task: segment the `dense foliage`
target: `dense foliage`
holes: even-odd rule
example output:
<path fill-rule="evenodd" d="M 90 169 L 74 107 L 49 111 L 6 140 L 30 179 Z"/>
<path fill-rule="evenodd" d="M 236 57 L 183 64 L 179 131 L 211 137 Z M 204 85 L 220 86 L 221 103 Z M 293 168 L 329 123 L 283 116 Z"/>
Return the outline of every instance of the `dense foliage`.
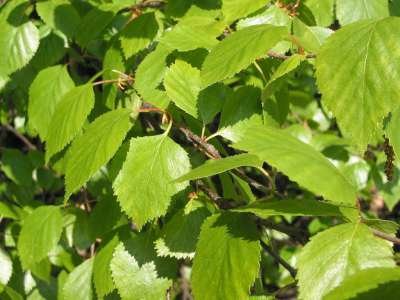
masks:
<path fill-rule="evenodd" d="M 400 0 L 164 0 L 9 0 L 0 3 L 0 299 L 206 299 L 399 299 L 400 284 L 398 224 L 400 213 Z"/>

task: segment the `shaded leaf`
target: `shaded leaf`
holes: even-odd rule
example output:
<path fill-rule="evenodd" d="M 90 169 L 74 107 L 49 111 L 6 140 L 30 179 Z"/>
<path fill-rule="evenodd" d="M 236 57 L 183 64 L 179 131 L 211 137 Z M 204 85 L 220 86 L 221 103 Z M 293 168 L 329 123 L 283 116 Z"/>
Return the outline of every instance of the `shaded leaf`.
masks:
<path fill-rule="evenodd" d="M 258 273 L 260 256 L 260 246 L 258 240 L 258 235 L 255 224 L 245 215 L 232 213 L 223 213 L 214 215 L 206 219 L 202 226 L 194 260 L 192 274 L 192 286 L 194 295 L 198 300 L 205 299 L 209 300 L 216 299 L 248 299 L 251 287 Z"/>
<path fill-rule="evenodd" d="M 129 23 L 124 29 L 121 33 L 120 37 L 121 45 L 125 58 L 129 58 L 148 46 L 156 35 L 158 30 L 158 25 L 154 13 L 145 13 L 136 18 Z"/>

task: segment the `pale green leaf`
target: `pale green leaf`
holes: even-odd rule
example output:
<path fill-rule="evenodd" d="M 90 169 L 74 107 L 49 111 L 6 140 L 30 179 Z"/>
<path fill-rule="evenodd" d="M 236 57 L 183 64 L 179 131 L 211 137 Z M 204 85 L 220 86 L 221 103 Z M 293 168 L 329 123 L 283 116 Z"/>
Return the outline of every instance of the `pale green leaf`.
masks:
<path fill-rule="evenodd" d="M 83 185 L 96 172 L 112 158 L 122 143 L 127 133 L 132 125 L 130 121 L 130 110 L 122 108 L 105 113 L 99 117 L 92 123 L 88 126 L 83 134 L 74 140 L 68 152 L 65 176 L 66 190 L 66 194 L 65 199 L 68 199 L 70 195 Z"/>
<path fill-rule="evenodd" d="M 171 282 L 167 279 L 163 278 L 159 278 L 153 262 L 146 263 L 140 266 L 134 257 L 130 255 L 128 251 L 126 251 L 122 243 L 115 248 L 115 251 L 110 266 L 115 284 L 122 299 L 137 300 L 154 300 L 165 299 L 167 290 L 171 286 Z"/>
<path fill-rule="evenodd" d="M 259 158 L 255 155 L 249 154 L 240 154 L 218 159 L 212 159 L 207 161 L 203 164 L 184 175 L 176 179 L 175 181 L 178 182 L 197 179 L 212 176 L 218 174 L 240 167 L 244 166 L 261 167 L 262 163 Z"/>
<path fill-rule="evenodd" d="M 344 25 L 361 20 L 367 19 L 382 18 L 389 16 L 389 5 L 388 1 L 384 0 L 336 0 L 336 11 L 337 17 L 341 25 Z"/>
<path fill-rule="evenodd" d="M 224 16 L 226 23 L 230 23 L 235 20 L 240 18 L 245 17 L 251 13 L 265 6 L 270 1 L 260 0 L 222 0 L 222 13 Z"/>
<path fill-rule="evenodd" d="M 325 41 L 333 32 L 332 30 L 328 28 L 320 27 L 308 26 L 302 22 L 296 17 L 293 22 L 293 32 L 298 43 L 306 50 L 310 52 L 317 53 Z"/>
<path fill-rule="evenodd" d="M 195 198 L 190 200 L 186 206 L 175 214 L 162 229 L 161 236 L 158 240 L 155 241 L 155 246 L 158 256 L 165 256 L 174 257 L 178 259 L 192 258 L 194 257 L 196 245 L 200 231 L 200 228 L 203 222 L 211 213 L 200 200 Z"/>
<path fill-rule="evenodd" d="M 226 100 L 222 110 L 220 124 L 217 133 L 225 138 L 235 142 L 240 140 L 240 139 L 245 133 L 247 129 L 253 126 L 262 124 L 262 106 L 260 96 L 260 90 L 254 87 L 248 86 L 242 86 L 229 96 Z"/>
<path fill-rule="evenodd" d="M 311 11 L 315 19 L 318 26 L 328 26 L 332 24 L 334 20 L 334 4 L 335 0 L 307 0 L 306 3 L 307 6 Z"/>
<path fill-rule="evenodd" d="M 397 283 L 397 287 L 400 287 L 400 270 L 397 266 L 397 268 L 371 268 L 362 270 L 347 278 L 344 281 L 341 285 L 333 290 L 328 294 L 324 298 L 324 300 L 334 300 L 339 299 L 343 300 L 352 299 L 363 299 L 362 297 L 358 298 L 358 295 L 383 286 L 383 285 L 395 282 Z M 391 296 L 392 294 L 388 294 Z"/>
<path fill-rule="evenodd" d="M 56 246 L 61 236 L 63 224 L 62 216 L 59 208 L 54 206 L 41 206 L 33 211 L 29 216 L 24 219 L 17 246 L 21 261 L 24 268 L 29 268 L 47 257 L 48 253 Z"/>
<path fill-rule="evenodd" d="M 50 123 L 52 117 L 56 106 L 61 100 L 66 93 L 74 87 L 74 83 L 68 73 L 66 66 L 58 65 L 44 69 L 38 74 L 32 83 L 29 90 L 29 99 L 28 114 L 30 126 L 37 131 L 42 140 L 46 140 L 46 138 Z"/>
<path fill-rule="evenodd" d="M 63 287 L 63 300 L 73 300 L 82 299 L 89 300 L 93 299 L 92 282 L 92 275 L 94 258 L 93 257 L 87 260 L 86 260 L 78 266 L 69 274 Z"/>
<path fill-rule="evenodd" d="M 36 10 L 41 19 L 49 26 L 64 33 L 69 37 L 72 37 L 74 34 L 76 29 L 80 22 L 80 16 L 74 7 L 69 1 L 65 0 L 49 0 L 45 1 L 41 1 L 36 3 Z"/>
<path fill-rule="evenodd" d="M 257 230 L 255 225 L 246 214 L 228 213 L 214 215 L 206 219 L 202 226 L 194 260 L 192 274 L 192 285 L 194 297 L 199 300 L 205 299 L 209 300 L 218 299 L 248 299 L 250 296 L 250 288 L 258 275 L 260 255 L 260 247 Z"/>
<path fill-rule="evenodd" d="M 260 56 L 266 55 L 267 51 L 276 45 L 280 41 L 284 39 L 287 34 L 287 29 L 284 27 L 277 27 L 270 25 L 258 25 L 248 27 L 233 33 L 216 45 L 207 56 L 202 66 L 201 75 L 203 87 L 205 87 L 234 75 L 238 72 L 247 67 Z"/>
<path fill-rule="evenodd" d="M 149 45 L 156 35 L 158 30 L 158 25 L 154 13 L 145 13 L 134 19 L 127 25 L 121 33 L 120 37 L 121 45 L 125 58 L 129 58 L 145 48 Z"/>
<path fill-rule="evenodd" d="M 261 218 L 267 218 L 271 216 L 281 215 L 286 216 L 343 216 L 338 206 L 332 204 L 314 200 L 300 199 L 290 199 L 288 200 L 276 200 L 260 201 L 254 202 L 246 207 L 235 209 L 235 211 L 242 212 L 247 212 L 252 213 L 256 215 Z"/>
<path fill-rule="evenodd" d="M 301 252 L 298 261 L 298 279 L 300 290 L 300 298 L 310 300 L 322 299 L 326 294 L 336 287 L 348 277 L 362 270 L 371 268 L 384 267 L 394 267 L 395 263 L 392 257 L 392 253 L 391 244 L 374 236 L 367 226 L 359 222 L 339 225 L 324 231 L 314 236 Z"/>
<path fill-rule="evenodd" d="M 216 21 L 213 18 L 200 16 L 191 16 L 183 19 L 169 31 L 166 31 L 162 38 L 160 39 L 160 43 L 167 45 L 170 49 L 175 49 L 179 51 L 188 51 L 200 48 L 210 49 L 218 43 L 217 37 L 221 34 L 224 28 L 224 23 Z"/>
<path fill-rule="evenodd" d="M 167 69 L 166 60 L 167 56 L 173 51 L 168 47 L 162 44 L 158 44 L 155 50 L 146 56 L 145 58 L 138 67 L 135 78 L 135 88 L 142 97 L 144 101 L 148 102 L 158 107 L 163 109 L 167 107 L 169 103 L 169 99 L 166 94 L 166 93 L 158 89 L 159 84 L 162 82 L 165 73 Z"/>
<path fill-rule="evenodd" d="M 400 39 L 398 39 L 397 30 L 400 26 L 400 18 L 392 17 L 376 21 L 361 21 L 344 27 L 331 36 L 322 47 L 318 55 L 316 63 L 317 73 L 317 81 L 319 88 L 323 95 L 322 100 L 333 113 L 344 136 L 349 138 L 362 152 L 369 143 L 375 143 L 380 134 L 383 119 L 389 112 L 397 107 L 400 96 L 400 78 L 399 74 L 400 66 Z"/>
<path fill-rule="evenodd" d="M 2 248 L 0 248 L 0 291 L 1 289 L 1 285 L 7 285 L 11 277 L 13 270 L 13 266 L 11 258 L 9 256 L 6 251 Z"/>
<path fill-rule="evenodd" d="M 266 10 L 262 13 L 258 15 L 243 19 L 238 22 L 236 27 L 238 30 L 247 27 L 257 25 L 265 24 L 269 24 L 277 26 L 283 26 L 288 27 L 292 23 L 291 19 L 288 14 L 284 9 L 279 7 L 276 5 L 272 5 Z"/>
<path fill-rule="evenodd" d="M 115 287 L 112 279 L 110 265 L 113 255 L 115 247 L 119 244 L 119 240 L 118 236 L 114 236 L 112 240 L 110 241 L 102 248 L 96 254 L 93 264 L 93 280 L 96 291 L 98 297 L 101 298 L 113 291 Z"/>
<path fill-rule="evenodd" d="M 46 143 L 46 162 L 55 154 L 60 151 L 78 134 L 94 105 L 94 94 L 92 84 L 89 83 L 84 85 L 78 86 L 72 89 L 64 95 L 55 108 L 54 113 L 50 122 Z"/>
<path fill-rule="evenodd" d="M 123 166 L 113 185 L 114 191 L 123 211 L 130 217 L 131 217 L 139 229 L 150 220 L 161 216 L 165 214 L 171 201 L 171 197 L 178 192 L 182 190 L 187 186 L 187 182 L 179 183 L 173 183 L 174 179 L 186 173 L 190 170 L 190 163 L 186 152 L 177 144 L 165 134 L 161 135 L 136 138 L 131 139 L 130 148 Z"/>
<path fill-rule="evenodd" d="M 181 60 L 177 60 L 174 64 L 169 67 L 165 75 L 164 82 L 165 89 L 168 96 L 177 106 L 189 114 L 196 118 L 198 114 L 197 102 L 197 98 L 199 94 L 201 87 L 200 71 L 189 64 Z"/>
<path fill-rule="evenodd" d="M 12 25 L 6 21 L 0 20 L 0 72 L 3 77 L 10 74 L 25 66 L 33 57 L 39 46 L 39 33 L 35 25 L 30 21 L 17 25 L 18 24 Z"/>
<path fill-rule="evenodd" d="M 321 195 L 328 200 L 349 205 L 355 205 L 356 197 L 356 190 L 336 167 L 325 157 L 311 146 L 300 141 L 283 130 L 259 126 L 255 126 L 248 130 L 239 142 L 234 145 L 235 148 L 249 152 L 258 156 L 262 159 L 287 175 L 293 180 L 297 182 L 317 195 Z"/>

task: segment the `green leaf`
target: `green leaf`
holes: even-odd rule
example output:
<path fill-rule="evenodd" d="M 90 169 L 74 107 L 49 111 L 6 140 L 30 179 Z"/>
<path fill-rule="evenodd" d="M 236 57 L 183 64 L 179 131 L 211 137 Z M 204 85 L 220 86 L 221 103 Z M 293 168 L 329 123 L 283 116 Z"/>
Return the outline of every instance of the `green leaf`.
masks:
<path fill-rule="evenodd" d="M 178 192 L 182 190 L 187 186 L 187 182 L 179 183 L 171 182 L 176 178 L 188 172 L 190 168 L 190 163 L 186 153 L 183 149 L 167 136 L 165 134 L 161 135 L 136 138 L 131 139 L 129 151 L 125 162 L 113 185 L 114 191 L 123 211 L 130 217 L 131 217 L 139 229 L 148 221 L 161 216 L 165 214 L 171 201 L 171 197 Z"/>
<path fill-rule="evenodd" d="M 92 284 L 92 275 L 94 258 L 93 257 L 87 260 L 86 260 L 78 266 L 69 274 L 63 287 L 63 292 L 62 292 L 64 300 L 71 300 L 82 299 L 89 300 L 93 299 Z"/>
<path fill-rule="evenodd" d="M 389 5 L 388 1 L 376 0 L 336 0 L 336 9 L 337 17 L 341 25 L 345 25 L 351 23 L 361 20 L 368 19 L 383 18 L 389 16 Z"/>
<path fill-rule="evenodd" d="M 153 262 L 147 263 L 140 266 L 133 256 L 130 255 L 128 251 L 126 251 L 122 243 L 115 248 L 115 251 L 110 266 L 115 284 L 122 299 L 139 300 L 145 299 L 146 300 L 156 300 L 165 298 L 167 289 L 171 286 L 171 282 L 164 278 L 159 278 Z"/>
<path fill-rule="evenodd" d="M 256 88 L 248 86 L 243 86 L 239 88 L 227 98 L 223 107 L 221 115 L 221 119 L 217 133 L 225 138 L 235 142 L 239 141 L 248 128 L 253 126 L 262 124 L 262 106 L 260 96 L 260 90 Z"/>
<path fill-rule="evenodd" d="M 389 140 L 390 145 L 392 146 L 397 160 L 399 161 L 400 159 L 400 133 L 399 129 L 400 121 L 400 106 L 399 108 L 392 112 L 391 115 L 390 119 L 387 126 L 385 130 L 385 132 Z"/>
<path fill-rule="evenodd" d="M 112 158 L 122 143 L 127 133 L 131 127 L 130 116 L 131 111 L 128 109 L 117 109 L 103 114 L 87 127 L 85 133 L 74 140 L 68 152 L 65 176 L 66 190 L 65 199 L 69 199 L 70 195 L 87 182 L 90 178 L 95 173 Z"/>
<path fill-rule="evenodd" d="M 105 295 L 109 294 L 113 291 L 115 287 L 111 275 L 110 264 L 113 256 L 114 250 L 119 243 L 119 239 L 118 236 L 114 236 L 111 241 L 110 241 L 101 249 L 97 253 L 94 259 L 93 266 L 93 280 L 97 295 L 99 298 L 103 298 Z"/>
<path fill-rule="evenodd" d="M 95 98 L 91 82 L 74 88 L 67 92 L 57 105 L 55 109 L 54 113 L 50 122 L 46 143 L 46 162 L 48 162 L 53 155 L 60 151 L 78 134 L 94 105 L 94 98 Z"/>
<path fill-rule="evenodd" d="M 234 75 L 238 72 L 247 67 L 260 56 L 266 55 L 267 51 L 277 44 L 280 41 L 284 39 L 287 34 L 287 29 L 284 27 L 277 27 L 270 25 L 256 25 L 238 31 L 231 34 L 213 48 L 204 61 L 201 72 L 203 88 Z"/>
<path fill-rule="evenodd" d="M 234 144 L 235 148 L 257 155 L 261 159 L 265 161 L 284 173 L 290 178 L 317 195 L 321 195 L 325 198 L 332 201 L 353 206 L 356 200 L 356 190 L 336 167 L 325 157 L 321 153 L 316 151 L 313 147 L 298 140 L 285 131 L 277 129 L 260 126 L 254 126 L 246 132 L 246 133 L 238 143 Z"/>
<path fill-rule="evenodd" d="M 306 25 L 297 18 L 293 19 L 293 32 L 298 43 L 306 50 L 310 52 L 317 53 L 325 41 L 333 32 L 331 29 L 322 27 L 311 27 Z"/>
<path fill-rule="evenodd" d="M 270 1 L 260 0 L 222 0 L 222 13 L 226 22 L 230 23 L 235 20 L 240 18 L 245 17 L 251 13 L 265 6 Z"/>
<path fill-rule="evenodd" d="M 273 94 L 275 90 L 275 86 L 278 81 L 286 75 L 296 69 L 305 59 L 304 55 L 294 54 L 287 59 L 283 61 L 272 75 L 269 80 L 264 89 L 262 93 L 262 97 L 264 101 Z"/>
<path fill-rule="evenodd" d="M 185 207 L 185 208 L 178 211 L 165 226 L 162 231 L 161 236 L 155 243 L 155 247 L 159 256 L 165 256 L 174 257 L 178 259 L 192 258 L 194 257 L 196 245 L 201 225 L 206 218 L 210 215 L 210 211 L 205 206 L 202 202 L 196 199 L 191 199 Z"/>
<path fill-rule="evenodd" d="M 6 149 L 8 148 L 2 150 L 1 163 L 0 167 L 7 177 L 17 184 L 23 187 L 28 187 L 33 185 L 33 175 L 34 167 L 31 162 L 28 156 L 23 154 L 22 152 L 16 149 Z"/>
<path fill-rule="evenodd" d="M 73 36 L 81 20 L 79 14 L 74 7 L 69 1 L 65 0 L 50 0 L 46 1 L 41 1 L 36 3 L 36 10 L 41 19 L 49 26 L 54 29 L 58 30 L 62 32 L 69 37 Z"/>
<path fill-rule="evenodd" d="M 24 67 L 33 57 L 39 46 L 39 33 L 35 25 L 29 21 L 18 25 L 14 24 L 12 25 L 6 21 L 0 20 L 0 57 L 2 58 L 0 61 L 0 72 L 2 76 L 8 75 Z"/>
<path fill-rule="evenodd" d="M 173 51 L 171 49 L 161 44 L 158 44 L 155 50 L 146 56 L 139 66 L 136 72 L 135 83 L 135 88 L 142 97 L 144 101 L 148 102 L 158 107 L 163 109 L 167 107 L 169 103 L 169 99 L 166 94 L 166 93 L 158 89 L 159 84 L 162 82 L 165 73 L 167 69 L 166 60 L 167 56 Z"/>
<path fill-rule="evenodd" d="M 10 258 L 6 251 L 2 248 L 0 248 L 0 294 L 1 292 L 1 285 L 7 285 L 11 277 L 13 270 L 12 260 Z"/>
<path fill-rule="evenodd" d="M 158 30 L 158 26 L 156 18 L 154 13 L 145 13 L 136 18 L 129 23 L 124 29 L 121 33 L 120 39 L 122 48 L 125 58 L 129 58 L 145 48 L 149 45 L 156 35 Z"/>
<path fill-rule="evenodd" d="M 166 92 L 169 98 L 180 108 L 189 114 L 196 118 L 198 114 L 197 100 L 201 87 L 200 71 L 184 61 L 178 60 L 174 64 L 169 67 L 165 75 L 164 80 L 164 84 Z"/>
<path fill-rule="evenodd" d="M 100 35 L 107 26 L 111 22 L 115 15 L 112 4 L 108 5 L 102 5 L 92 8 L 83 18 L 76 30 L 75 37 L 76 41 L 79 45 L 83 47 L 87 47 L 89 43 L 99 37 Z"/>
<path fill-rule="evenodd" d="M 206 219 L 202 226 L 194 260 L 192 272 L 192 285 L 194 296 L 197 300 L 205 299 L 209 300 L 218 299 L 248 299 L 250 294 L 250 288 L 258 275 L 260 256 L 260 247 L 257 230 L 255 225 L 246 214 L 227 213 L 214 215 Z"/>
<path fill-rule="evenodd" d="M 313 300 L 320 299 L 329 292 L 350 276 L 364 269 L 380 267 L 394 267 L 395 265 L 392 255 L 392 251 L 390 243 L 375 237 L 367 226 L 359 222 L 339 225 L 324 231 L 314 236 L 301 252 L 298 261 L 298 279 L 300 290 L 300 298 Z"/>
<path fill-rule="evenodd" d="M 226 86 L 221 83 L 219 83 L 208 87 L 200 92 L 198 99 L 198 104 L 199 114 L 204 124 L 208 124 L 212 122 L 214 118 L 221 110 L 223 106 L 228 94 L 230 91 L 229 87 Z"/>
<path fill-rule="evenodd" d="M 1 201 L 0 204 L 0 218 L 5 218 L 17 220 L 23 215 L 23 212 L 20 207 L 17 206 L 5 201 Z"/>
<path fill-rule="evenodd" d="M 216 38 L 220 35 L 224 28 L 224 23 L 216 21 L 213 18 L 200 16 L 192 16 L 183 19 L 169 31 L 166 31 L 162 38 L 160 39 L 160 43 L 164 44 L 168 47 L 180 51 L 188 51 L 200 48 L 212 49 L 218 42 Z"/>
<path fill-rule="evenodd" d="M 37 131 L 42 140 L 46 140 L 46 138 L 50 123 L 52 117 L 56 106 L 61 100 L 66 93 L 74 87 L 74 83 L 68 73 L 66 66 L 58 65 L 44 69 L 38 74 L 29 89 L 29 99 L 28 114 L 30 126 Z"/>
<path fill-rule="evenodd" d="M 46 258 L 48 254 L 57 244 L 61 236 L 63 225 L 62 215 L 59 208 L 54 206 L 41 206 L 35 210 L 24 220 L 18 241 L 18 251 L 23 267 L 28 269 L 35 264 Z"/>
<path fill-rule="evenodd" d="M 256 215 L 261 218 L 267 218 L 271 216 L 281 215 L 286 216 L 343 216 L 338 206 L 332 204 L 319 201 L 303 199 L 289 199 L 287 200 L 278 200 L 258 201 L 248 205 L 248 206 L 241 208 L 235 209 L 235 211 L 242 212 L 247 212 L 252 213 Z"/>
<path fill-rule="evenodd" d="M 341 285 L 333 290 L 328 294 L 324 298 L 324 300 L 331 300 L 340 299 L 344 300 L 351 299 L 364 299 L 361 297 L 355 297 L 360 294 L 383 286 L 383 285 L 395 282 L 400 283 L 400 268 L 370 268 L 368 269 L 362 270 L 347 278 L 344 281 Z"/>
<path fill-rule="evenodd" d="M 246 166 L 251 166 L 257 168 L 261 167 L 262 163 L 259 158 L 255 155 L 245 153 L 231 156 L 225 158 L 208 160 L 203 164 L 180 177 L 174 181 L 179 182 L 197 179 L 211 176 L 225 172 L 239 167 Z"/>
<path fill-rule="evenodd" d="M 306 3 L 307 6 L 311 11 L 315 18 L 316 22 L 317 25 L 326 27 L 330 25 L 334 22 L 334 4 L 335 0 L 323 0 L 325 1 L 317 0 L 307 0 Z"/>
<path fill-rule="evenodd" d="M 332 111 L 344 136 L 349 138 L 362 152 L 368 143 L 375 143 L 381 134 L 382 120 L 389 112 L 398 106 L 398 100 L 400 96 L 399 75 L 397 71 L 400 67 L 400 61 L 396 59 L 400 45 L 400 41 L 397 37 L 396 30 L 400 25 L 400 19 L 393 17 L 375 21 L 361 21 L 344 27 L 331 36 L 322 47 L 316 60 L 317 76 L 317 83 L 323 95 L 322 100 L 327 107 Z M 378 79 L 376 74 L 380 74 Z M 383 87 L 382 82 L 386 83 Z"/>
<path fill-rule="evenodd" d="M 276 26 L 284 26 L 288 27 L 292 22 L 286 10 L 277 6 L 278 5 L 272 5 L 266 10 L 262 13 L 245 19 L 243 19 L 238 22 L 236 27 L 238 30 L 247 27 L 257 25 L 266 24 L 270 24 Z"/>

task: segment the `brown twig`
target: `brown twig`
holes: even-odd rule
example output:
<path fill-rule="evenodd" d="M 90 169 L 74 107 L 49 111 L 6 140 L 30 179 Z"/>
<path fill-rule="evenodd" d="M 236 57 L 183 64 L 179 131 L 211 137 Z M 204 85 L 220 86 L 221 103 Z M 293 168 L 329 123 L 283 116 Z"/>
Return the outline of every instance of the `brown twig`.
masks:
<path fill-rule="evenodd" d="M 8 124 L 3 124 L 2 126 L 7 130 L 15 135 L 20 141 L 24 143 L 29 150 L 35 150 L 38 148 L 33 144 L 23 135 L 18 132 L 15 128 Z"/>
<path fill-rule="evenodd" d="M 287 262 L 276 253 L 262 240 L 260 240 L 261 245 L 265 251 L 271 255 L 274 259 L 288 271 L 293 278 L 296 278 L 297 270 L 295 269 Z"/>
<path fill-rule="evenodd" d="M 287 55 L 278 53 L 273 51 L 270 51 L 266 54 L 270 57 L 278 59 L 285 60 L 291 57 L 291 55 Z M 316 54 L 311 53 L 306 55 L 306 58 L 316 58 Z"/>
<path fill-rule="evenodd" d="M 150 8 L 158 8 L 162 7 L 165 3 L 164 1 L 154 0 L 150 0 L 146 1 L 143 1 L 136 5 L 135 4 L 135 8 L 139 9 Z"/>
<path fill-rule="evenodd" d="M 375 236 L 380 238 L 391 242 L 395 244 L 400 245 L 400 239 L 391 235 L 380 231 L 375 229 L 371 229 L 372 232 Z"/>

